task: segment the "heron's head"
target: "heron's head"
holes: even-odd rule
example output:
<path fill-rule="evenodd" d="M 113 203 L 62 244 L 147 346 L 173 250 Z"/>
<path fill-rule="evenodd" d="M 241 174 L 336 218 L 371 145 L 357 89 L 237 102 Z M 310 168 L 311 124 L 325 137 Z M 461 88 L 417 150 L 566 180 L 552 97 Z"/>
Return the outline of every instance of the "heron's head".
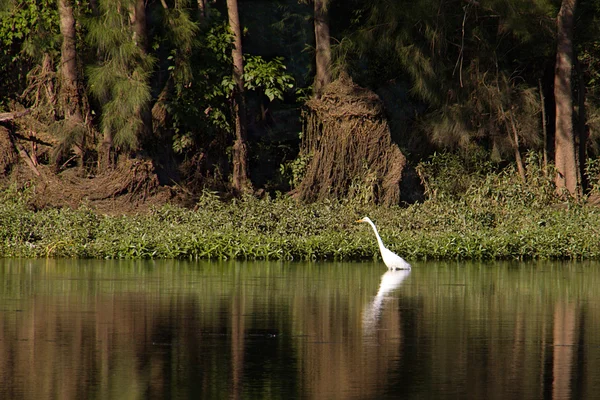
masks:
<path fill-rule="evenodd" d="M 371 220 L 367 217 L 363 217 L 363 218 L 356 221 L 357 222 L 371 222 Z"/>

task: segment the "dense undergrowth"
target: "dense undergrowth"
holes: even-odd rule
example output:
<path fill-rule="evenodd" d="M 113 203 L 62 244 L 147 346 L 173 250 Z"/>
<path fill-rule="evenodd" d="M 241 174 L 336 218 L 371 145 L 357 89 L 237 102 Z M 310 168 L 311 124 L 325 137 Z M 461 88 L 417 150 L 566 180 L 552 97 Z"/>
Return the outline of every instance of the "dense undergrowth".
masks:
<path fill-rule="evenodd" d="M 11 190 L 0 193 L 0 256 L 10 257 L 151 258 L 282 260 L 354 260 L 379 256 L 375 238 L 369 226 L 354 221 L 367 214 L 376 224 L 384 241 L 390 249 L 410 260 L 427 259 L 600 259 L 600 209 L 581 203 L 559 202 L 554 194 L 551 182 L 541 173 L 536 160 L 529 160 L 527 183 L 523 183 L 513 170 L 488 171 L 461 181 L 461 165 L 441 156 L 438 160 L 421 166 L 420 172 L 426 181 L 429 200 L 423 203 L 402 207 L 376 207 L 360 200 L 303 204 L 285 196 L 274 199 L 258 199 L 251 197 L 225 202 L 209 193 L 202 196 L 195 211 L 167 205 L 142 215 L 116 216 L 101 215 L 84 205 L 75 210 L 65 208 L 33 211 L 28 207 L 27 192 Z M 436 163 L 445 167 L 436 171 Z"/>

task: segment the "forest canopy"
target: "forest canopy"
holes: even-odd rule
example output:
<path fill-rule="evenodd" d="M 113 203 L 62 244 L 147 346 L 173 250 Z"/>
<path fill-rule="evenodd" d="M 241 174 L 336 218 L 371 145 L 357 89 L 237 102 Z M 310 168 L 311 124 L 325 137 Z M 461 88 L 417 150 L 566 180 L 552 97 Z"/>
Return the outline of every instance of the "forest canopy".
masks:
<path fill-rule="evenodd" d="M 451 153 L 464 160 L 465 174 L 513 168 L 522 181 L 531 180 L 526 161 L 532 153 L 539 155 L 542 173 L 553 178 L 557 195 L 580 198 L 597 188 L 600 133 L 600 38 L 599 31 L 600 1 L 550 0 L 429 0 L 425 1 L 377 0 L 368 2 L 331 0 L 212 0 L 90 1 L 0 0 L 0 175 L 3 186 L 37 181 L 47 199 L 38 206 L 65 205 L 66 198 L 106 200 L 124 195 L 129 203 L 153 198 L 168 199 L 182 193 L 193 199 L 206 190 L 232 195 L 297 192 L 308 170 L 311 182 L 306 185 L 332 185 L 335 198 L 363 193 L 351 176 L 325 182 L 335 164 L 320 168 L 322 176 L 313 173 L 321 157 L 340 147 L 339 141 L 369 143 L 374 137 L 357 138 L 358 132 L 367 132 L 366 124 L 348 132 L 335 132 L 346 124 L 331 125 L 321 112 L 315 122 L 314 104 L 340 76 L 349 76 L 354 85 L 363 89 L 377 111 L 368 123 L 386 127 L 376 136 L 400 151 L 370 145 L 347 160 L 347 171 L 368 171 L 363 166 L 393 153 L 402 164 L 393 177 L 383 170 L 372 176 L 396 184 L 394 203 L 417 200 L 428 188 L 419 165 L 442 153 Z M 367 200 L 389 204 L 389 197 L 371 192 Z M 371 182 L 369 187 L 382 187 L 383 183 Z"/>

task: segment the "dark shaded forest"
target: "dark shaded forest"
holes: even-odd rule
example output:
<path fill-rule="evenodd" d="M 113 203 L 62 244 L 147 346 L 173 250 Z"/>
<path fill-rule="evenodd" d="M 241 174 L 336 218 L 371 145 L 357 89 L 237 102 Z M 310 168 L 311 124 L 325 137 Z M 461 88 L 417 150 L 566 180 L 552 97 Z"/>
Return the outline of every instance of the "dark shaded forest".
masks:
<path fill-rule="evenodd" d="M 451 153 L 462 161 L 465 174 L 514 169 L 522 181 L 529 180 L 527 161 L 533 153 L 541 160 L 543 173 L 554 181 L 557 197 L 585 198 L 597 185 L 600 117 L 600 70 L 599 1 L 450 0 L 404 1 L 277 0 L 151 1 L 1 0 L 0 5 L 0 171 L 2 186 L 36 187 L 35 207 L 75 206 L 85 199 L 105 211 L 134 209 L 143 204 L 178 202 L 190 205 L 206 190 L 229 196 L 287 193 L 307 202 L 329 198 L 361 198 L 379 204 L 415 203 L 428 195 L 418 164 L 437 154 Z"/>

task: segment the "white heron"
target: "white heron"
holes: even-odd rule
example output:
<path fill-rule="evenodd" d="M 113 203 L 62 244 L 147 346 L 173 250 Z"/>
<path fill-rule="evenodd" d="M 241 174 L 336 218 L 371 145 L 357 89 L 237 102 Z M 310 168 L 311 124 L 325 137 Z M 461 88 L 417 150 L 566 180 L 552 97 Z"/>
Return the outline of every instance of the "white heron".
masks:
<path fill-rule="evenodd" d="M 365 222 L 371 225 L 376 236 L 383 261 L 387 267 L 391 270 L 402 270 L 411 269 L 411 265 L 401 257 L 391 251 L 385 247 L 375 225 L 367 216 L 355 222 Z"/>

